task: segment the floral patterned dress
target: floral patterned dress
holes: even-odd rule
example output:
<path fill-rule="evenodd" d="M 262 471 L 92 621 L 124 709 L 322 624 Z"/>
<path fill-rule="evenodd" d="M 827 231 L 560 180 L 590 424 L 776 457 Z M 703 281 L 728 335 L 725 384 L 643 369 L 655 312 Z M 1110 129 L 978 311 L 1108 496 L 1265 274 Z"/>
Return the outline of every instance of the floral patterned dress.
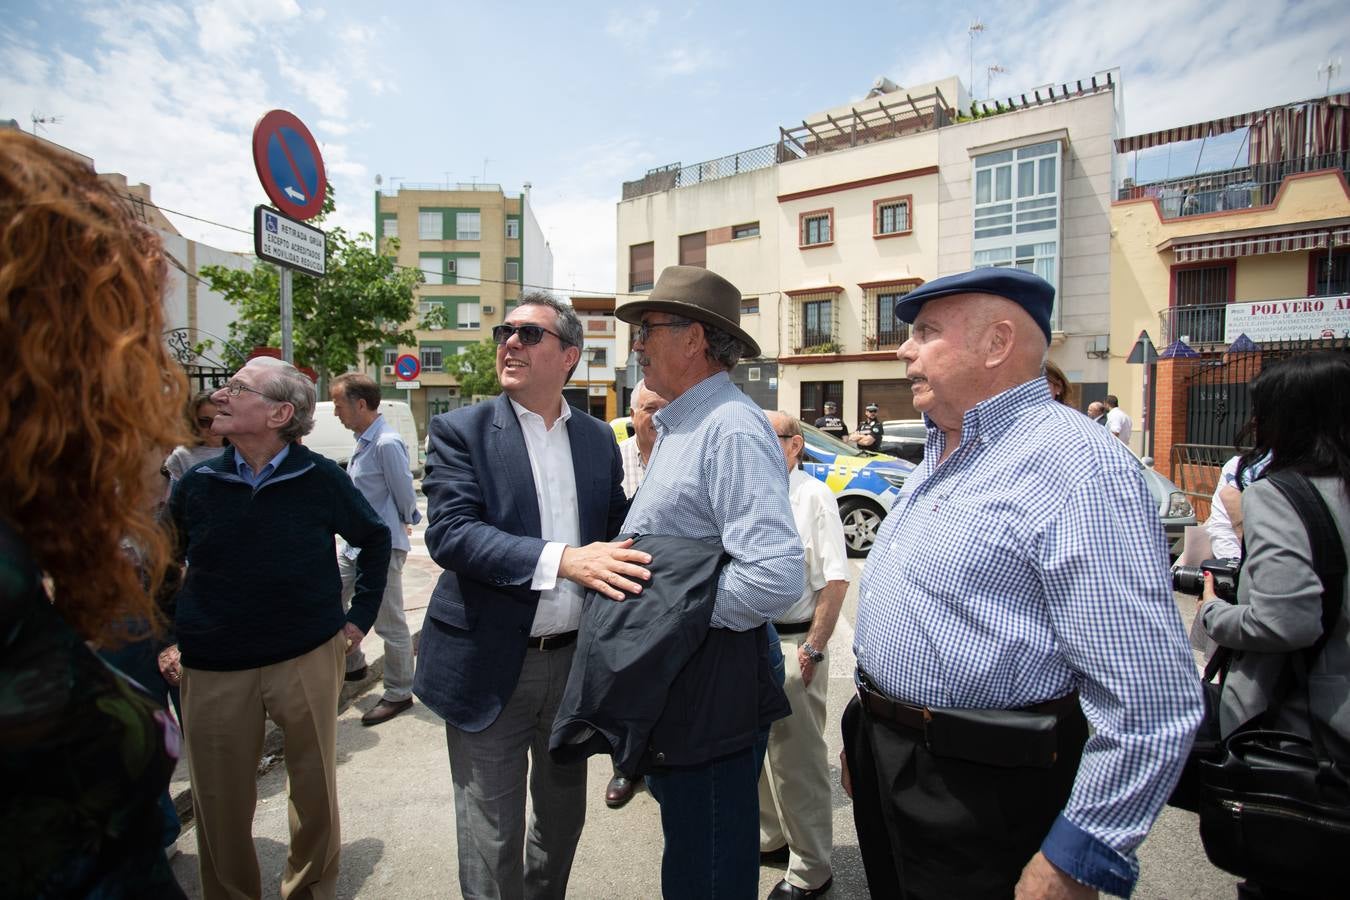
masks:
<path fill-rule="evenodd" d="M 48 602 L 39 570 L 9 523 L 0 518 L 0 785 L 0 897 L 51 898 L 183 898 L 161 848 L 162 820 L 158 800 L 167 785 L 180 751 L 180 734 L 170 714 L 138 686 L 101 661 Z"/>

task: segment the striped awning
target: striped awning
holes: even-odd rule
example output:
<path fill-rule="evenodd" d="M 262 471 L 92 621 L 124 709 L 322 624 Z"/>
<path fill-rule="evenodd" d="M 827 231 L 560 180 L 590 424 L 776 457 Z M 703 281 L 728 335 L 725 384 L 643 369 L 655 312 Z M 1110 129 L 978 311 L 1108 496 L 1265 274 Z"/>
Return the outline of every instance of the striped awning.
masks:
<path fill-rule="evenodd" d="M 1331 229 L 1293 230 L 1270 234 L 1222 237 L 1207 235 L 1172 241 L 1170 248 L 1175 252 L 1175 263 L 1185 263 L 1265 254 L 1325 249 L 1329 246 L 1344 246 L 1350 243 L 1350 226 Z"/>
<path fill-rule="evenodd" d="M 1225 134 L 1250 125 L 1255 117 L 1260 117 L 1261 113 L 1244 114 L 1161 130 L 1145 134 L 1120 138 L 1115 142 L 1117 152 L 1124 153 L 1172 143 L 1193 140 Z"/>

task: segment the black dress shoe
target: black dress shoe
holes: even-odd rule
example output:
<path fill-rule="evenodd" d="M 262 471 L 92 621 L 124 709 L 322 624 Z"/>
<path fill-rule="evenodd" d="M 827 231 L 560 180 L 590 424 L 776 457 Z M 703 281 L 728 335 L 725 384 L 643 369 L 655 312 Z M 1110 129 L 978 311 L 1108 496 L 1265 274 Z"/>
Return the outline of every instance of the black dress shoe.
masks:
<path fill-rule="evenodd" d="M 832 885 L 832 877 L 829 877 L 822 885 L 815 889 L 802 889 L 790 884 L 785 880 L 780 881 L 770 893 L 767 900 L 810 900 L 824 896 L 830 889 Z"/>
<path fill-rule="evenodd" d="M 776 849 L 769 851 L 760 851 L 760 857 L 761 865 L 785 865 L 789 862 L 790 856 L 790 850 L 786 844 Z"/>
<path fill-rule="evenodd" d="M 372 726 L 380 724 L 394 717 L 410 708 L 414 704 L 411 697 L 405 700 L 393 702 L 381 699 L 379 703 L 362 716 L 361 721 L 363 726 Z"/>
<path fill-rule="evenodd" d="M 344 682 L 357 682 L 365 679 L 368 673 L 368 666 L 364 665 L 358 669 L 344 673 Z"/>
<path fill-rule="evenodd" d="M 636 788 L 636 781 L 616 772 L 607 785 L 605 796 L 606 805 L 610 808 L 617 809 L 625 805 L 632 797 Z"/>

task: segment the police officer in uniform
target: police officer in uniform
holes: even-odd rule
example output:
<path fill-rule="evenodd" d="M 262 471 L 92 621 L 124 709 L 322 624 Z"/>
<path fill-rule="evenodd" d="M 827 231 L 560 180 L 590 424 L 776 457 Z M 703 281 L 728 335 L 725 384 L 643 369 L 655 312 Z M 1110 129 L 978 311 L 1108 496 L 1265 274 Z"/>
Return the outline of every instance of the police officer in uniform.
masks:
<path fill-rule="evenodd" d="M 883 434 L 883 426 L 878 417 L 878 405 L 871 403 L 865 407 L 865 418 L 860 424 L 858 429 L 846 438 L 848 442 L 857 444 L 860 449 L 874 451 L 879 451 Z"/>
<path fill-rule="evenodd" d="M 847 436 L 848 430 L 837 412 L 837 404 L 833 401 L 825 401 L 824 406 L 824 415 L 817 418 L 814 422 L 815 427 L 828 434 L 842 440 Z"/>

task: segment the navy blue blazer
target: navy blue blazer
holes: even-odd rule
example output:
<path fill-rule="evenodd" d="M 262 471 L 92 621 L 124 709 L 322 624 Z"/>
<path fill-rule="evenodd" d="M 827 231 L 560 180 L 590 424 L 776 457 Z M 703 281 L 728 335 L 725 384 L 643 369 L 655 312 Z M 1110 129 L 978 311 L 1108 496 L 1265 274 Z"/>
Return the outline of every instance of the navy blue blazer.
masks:
<path fill-rule="evenodd" d="M 433 592 L 419 642 L 414 694 L 447 723 L 471 733 L 483 730 L 496 719 L 517 685 L 540 592 L 529 589 L 535 567 L 546 543 L 541 537 L 540 513 L 524 435 L 508 397 L 504 393 L 491 401 L 451 411 L 431 419 L 423 490 L 428 499 L 427 547 L 433 560 L 444 569 Z M 608 425 L 574 408 L 567 426 L 576 482 L 581 544 L 610 539 L 617 534 L 629 506 L 622 487 L 622 463 L 617 444 Z"/>

